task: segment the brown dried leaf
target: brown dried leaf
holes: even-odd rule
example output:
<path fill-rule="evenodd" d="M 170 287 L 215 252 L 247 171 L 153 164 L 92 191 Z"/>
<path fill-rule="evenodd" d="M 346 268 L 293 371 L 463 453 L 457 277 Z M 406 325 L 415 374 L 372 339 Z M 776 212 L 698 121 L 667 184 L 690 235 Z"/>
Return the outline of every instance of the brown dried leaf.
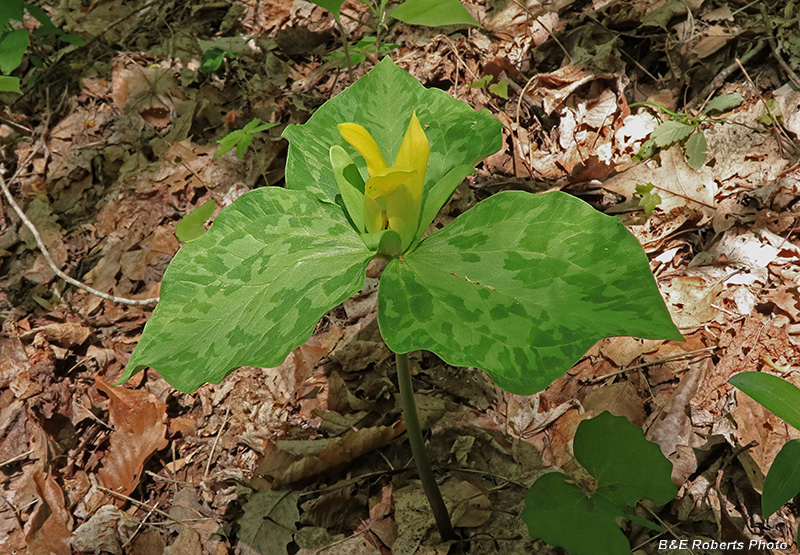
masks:
<path fill-rule="evenodd" d="M 69 347 L 82 344 L 88 339 L 91 334 L 90 329 L 77 323 L 66 322 L 49 324 L 35 328 L 23 334 L 21 339 L 27 339 L 32 337 L 41 332 L 49 342 L 58 344 L 64 347 Z"/>
<path fill-rule="evenodd" d="M 405 431 L 405 423 L 401 421 L 393 426 L 380 426 L 352 431 L 342 437 L 310 442 L 306 441 L 302 442 L 305 448 L 319 442 L 321 449 L 316 454 L 304 456 L 292 455 L 287 452 L 298 442 L 290 441 L 282 441 L 277 445 L 268 443 L 265 449 L 265 456 L 255 473 L 270 479 L 273 487 L 292 483 L 349 462 L 365 454 L 386 444 Z"/>
<path fill-rule="evenodd" d="M 110 437 L 110 448 L 103 462 L 103 466 L 98 473 L 105 487 L 123 494 L 128 494 L 136 487 L 145 462 L 154 451 L 161 450 L 169 444 L 165 436 L 167 429 L 165 422 L 167 406 L 149 391 L 133 390 L 122 387 L 114 387 L 98 376 L 96 382 L 97 387 L 108 395 L 110 422 L 115 428 Z"/>
<path fill-rule="evenodd" d="M 28 551 L 29 555 L 71 555 L 70 541 L 72 522 L 71 515 L 65 508 L 65 501 L 63 492 L 51 474 L 46 474 L 41 470 L 37 470 L 33 475 L 36 493 L 40 500 L 40 503 L 29 521 L 26 536 Z"/>

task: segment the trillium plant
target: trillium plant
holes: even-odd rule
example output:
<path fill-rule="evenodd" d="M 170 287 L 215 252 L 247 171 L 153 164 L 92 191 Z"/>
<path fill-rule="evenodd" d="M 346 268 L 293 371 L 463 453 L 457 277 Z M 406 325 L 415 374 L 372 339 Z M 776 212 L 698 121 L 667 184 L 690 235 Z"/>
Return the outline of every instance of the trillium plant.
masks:
<path fill-rule="evenodd" d="M 206 234 L 182 247 L 164 275 L 161 298 L 126 368 L 122 381 L 149 365 L 179 390 L 190 393 L 206 382 L 217 383 L 239 366 L 272 367 L 282 363 L 291 350 L 307 341 L 321 316 L 364 287 L 366 265 L 375 258 L 386 260 L 378 291 L 378 326 L 387 345 L 396 355 L 398 388 L 412 452 L 442 538 L 453 538 L 453 530 L 425 450 L 414 402 L 408 352 L 421 349 L 431 351 L 450 365 L 482 368 L 500 388 L 519 394 L 535 394 L 569 369 L 599 339 L 611 336 L 681 339 L 658 292 L 645 255 L 635 238 L 615 219 L 564 193 L 500 192 L 483 201 L 437 232 L 426 234 L 437 213 L 479 161 L 502 148 L 501 124 L 485 110 L 477 111 L 440 90 L 426 88 L 387 58 L 361 79 L 319 108 L 306 124 L 287 127 L 283 135 L 289 140 L 285 188 L 267 187 L 248 192 L 220 214 Z"/>

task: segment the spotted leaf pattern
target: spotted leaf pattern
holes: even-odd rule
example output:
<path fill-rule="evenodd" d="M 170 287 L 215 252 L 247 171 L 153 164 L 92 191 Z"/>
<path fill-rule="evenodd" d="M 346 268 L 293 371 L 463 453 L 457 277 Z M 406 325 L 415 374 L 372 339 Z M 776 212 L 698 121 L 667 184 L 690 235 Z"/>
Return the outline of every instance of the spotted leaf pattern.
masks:
<path fill-rule="evenodd" d="M 435 88 L 427 89 L 411 75 L 398 67 L 387 57 L 365 76 L 319 108 L 305 124 L 288 126 L 283 134 L 290 142 L 286 168 L 287 188 L 308 190 L 329 201 L 334 201 L 339 193 L 331 165 L 329 152 L 332 145 L 341 145 L 357 165 L 365 181 L 369 176 L 364 160 L 339 134 L 337 126 L 341 123 L 355 123 L 365 127 L 379 146 L 387 164 L 393 164 L 412 115 L 415 111 L 431 147 L 425 182 L 426 192 L 457 165 L 473 165 L 483 158 L 499 150 L 502 146 L 501 123 L 486 110 L 476 111 L 466 103 L 455 99 L 443 91 Z"/>
<path fill-rule="evenodd" d="M 488 198 L 421 243 L 416 249 L 389 263 L 380 281 L 378 318 L 381 332 L 391 350 L 402 353 L 420 349 L 430 350 L 452 365 L 481 367 L 503 390 L 526 395 L 543 389 L 572 366 L 600 338 L 627 334 L 644 338 L 683 339 L 672 322 L 648 266 L 648 260 L 637 241 L 616 218 L 603 215 L 584 202 L 560 192 L 535 195 L 520 191 L 507 191 Z"/>
<path fill-rule="evenodd" d="M 162 285 L 161 298 L 122 376 L 123 381 L 146 366 L 154 368 L 179 391 L 192 392 L 205 382 L 219 383 L 231 370 L 244 365 L 268 367 L 281 364 L 290 351 L 307 340 L 321 316 L 363 287 L 366 266 L 372 254 L 345 218 L 339 206 L 323 202 L 306 192 L 267 187 L 247 193 L 220 214 L 206 234 L 181 248 L 166 271 Z"/>

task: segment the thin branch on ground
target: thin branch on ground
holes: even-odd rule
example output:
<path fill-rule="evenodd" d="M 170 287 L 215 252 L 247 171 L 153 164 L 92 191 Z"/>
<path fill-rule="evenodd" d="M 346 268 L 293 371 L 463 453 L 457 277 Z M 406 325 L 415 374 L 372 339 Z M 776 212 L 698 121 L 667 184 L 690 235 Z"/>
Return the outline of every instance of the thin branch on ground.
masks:
<path fill-rule="evenodd" d="M 159 297 L 140 299 L 133 299 L 107 294 L 91 287 L 71 277 L 56 266 L 49 251 L 42 240 L 38 230 L 15 201 L 7 184 L 0 172 L 0 186 L 9 204 L 33 236 L 49 267 L 60 278 L 72 285 L 89 293 L 109 301 L 136 306 L 155 304 L 159 302 Z M 16 180 L 21 171 L 38 151 L 38 146 L 31 153 L 26 161 L 20 165 L 14 175 L 10 178 L 9 182 Z"/>

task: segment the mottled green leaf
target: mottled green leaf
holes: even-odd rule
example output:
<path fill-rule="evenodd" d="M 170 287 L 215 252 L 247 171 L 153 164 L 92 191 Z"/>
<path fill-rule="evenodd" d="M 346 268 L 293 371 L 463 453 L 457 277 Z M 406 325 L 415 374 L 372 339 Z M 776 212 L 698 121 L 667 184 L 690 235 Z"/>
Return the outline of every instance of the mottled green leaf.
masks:
<path fill-rule="evenodd" d="M 575 457 L 596 480 L 596 489 L 590 494 L 561 474 L 548 474 L 539 478 L 528 492 L 523 517 L 532 537 L 542 539 L 550 544 L 563 547 L 572 555 L 629 555 L 631 547 L 617 524 L 617 517 L 624 517 L 657 531 L 662 531 L 658 526 L 634 513 L 633 508 L 640 499 L 648 499 L 659 504 L 668 503 L 678 492 L 671 480 L 672 463 L 661 453 L 659 446 L 646 440 L 641 428 L 620 417 L 604 412 L 594 418 L 585 420 L 578 426 L 573 443 Z"/>
<path fill-rule="evenodd" d="M 219 383 L 231 370 L 244 365 L 268 367 L 279 365 L 292 349 L 306 342 L 321 316 L 363 287 L 365 267 L 372 254 L 346 220 L 339 206 L 323 202 L 304 192 L 268 187 L 246 193 L 218 216 L 208 232 L 181 248 L 167 269 L 162 283 L 161 298 L 122 376 L 123 381 L 147 365 L 154 368 L 179 391 L 192 392 L 205 382 Z"/>
<path fill-rule="evenodd" d="M 582 201 L 560 192 L 538 195 L 517 191 L 497 193 L 462 215 L 445 228 L 422 241 L 416 249 L 389 263 L 383 274 L 379 294 L 379 326 L 389 348 L 400 354 L 419 349 L 431 350 L 454 366 L 475 366 L 485 370 L 500 387 L 515 393 L 530 394 L 540 390 L 571 367 L 599 338 L 628 334 L 646 338 L 682 339 L 661 298 L 641 246 L 617 219 L 601 214 Z"/>
<path fill-rule="evenodd" d="M 684 145 L 687 163 L 692 169 L 699 170 L 705 163 L 707 155 L 707 143 L 704 134 L 699 130 L 689 138 Z"/>
<path fill-rule="evenodd" d="M 442 90 L 425 88 L 412 76 L 398 67 L 387 57 L 365 76 L 319 108 L 305 124 L 288 126 L 283 134 L 290 142 L 287 158 L 286 173 L 287 188 L 311 191 L 333 203 L 339 192 L 330 162 L 329 153 L 331 145 L 340 145 L 349 153 L 365 180 L 368 176 L 364 159 L 338 135 L 338 123 L 351 122 L 363 125 L 372 135 L 381 149 L 387 164 L 393 164 L 412 114 L 415 110 L 430 144 L 431 151 L 426 176 L 426 192 L 457 165 L 473 165 L 483 158 L 499 150 L 502 146 L 501 125 L 487 110 L 476 111 L 466 103 L 455 99 Z"/>
<path fill-rule="evenodd" d="M 433 27 L 447 25 L 473 25 L 480 26 L 458 0 L 406 0 L 391 13 L 392 17 L 409 24 L 429 26 Z"/>
<path fill-rule="evenodd" d="M 662 123 L 652 132 L 651 136 L 654 140 L 656 145 L 663 148 L 669 146 L 686 138 L 695 130 L 695 126 L 675 120 L 669 120 Z"/>
<path fill-rule="evenodd" d="M 738 93 L 734 93 L 732 94 L 720 95 L 711 100 L 705 111 L 706 113 L 715 112 L 724 112 L 737 107 L 744 101 L 744 97 Z"/>
<path fill-rule="evenodd" d="M 630 555 L 631 547 L 626 537 L 617 524 L 619 509 L 601 496 L 588 497 L 584 491 L 569 481 L 565 475 L 558 473 L 549 473 L 539 478 L 530 489 L 526 496 L 525 508 L 522 516 L 532 538 L 541 539 L 551 545 L 563 547 L 572 555 Z"/>
<path fill-rule="evenodd" d="M 782 506 L 800 493 L 800 439 L 794 439 L 785 444 L 772 463 L 765 480 L 762 497 L 762 515 L 766 519 Z"/>
<path fill-rule="evenodd" d="M 796 429 L 800 430 L 800 389 L 793 384 L 777 376 L 761 372 L 742 372 L 730 377 L 729 382 L 774 414 Z"/>
<path fill-rule="evenodd" d="M 210 199 L 181 218 L 177 225 L 175 234 L 178 239 L 182 241 L 187 242 L 194 240 L 202 236 L 206 230 L 204 224 L 210 217 L 216 207 L 216 200 Z"/>
<path fill-rule="evenodd" d="M 646 440 L 642 429 L 622 417 L 612 415 L 608 412 L 604 412 L 596 417 L 582 422 L 576 432 L 573 444 L 575 459 L 598 481 L 597 491 L 619 507 L 634 506 L 642 497 L 659 504 L 665 504 L 677 495 L 678 490 L 671 480 L 672 464 L 662 453 L 659 446 Z"/>
<path fill-rule="evenodd" d="M 299 519 L 299 511 L 297 506 L 300 498 L 300 492 L 292 491 L 280 491 L 271 490 L 254 493 L 242 508 L 244 513 L 238 520 L 239 529 L 238 533 L 239 545 L 244 555 L 274 555 L 287 553 L 287 548 L 297 530 L 297 523 Z"/>
<path fill-rule="evenodd" d="M 0 42 L 0 71 L 4 74 L 8 74 L 19 66 L 29 43 L 29 34 L 27 29 L 16 29 L 6 34 Z"/>

